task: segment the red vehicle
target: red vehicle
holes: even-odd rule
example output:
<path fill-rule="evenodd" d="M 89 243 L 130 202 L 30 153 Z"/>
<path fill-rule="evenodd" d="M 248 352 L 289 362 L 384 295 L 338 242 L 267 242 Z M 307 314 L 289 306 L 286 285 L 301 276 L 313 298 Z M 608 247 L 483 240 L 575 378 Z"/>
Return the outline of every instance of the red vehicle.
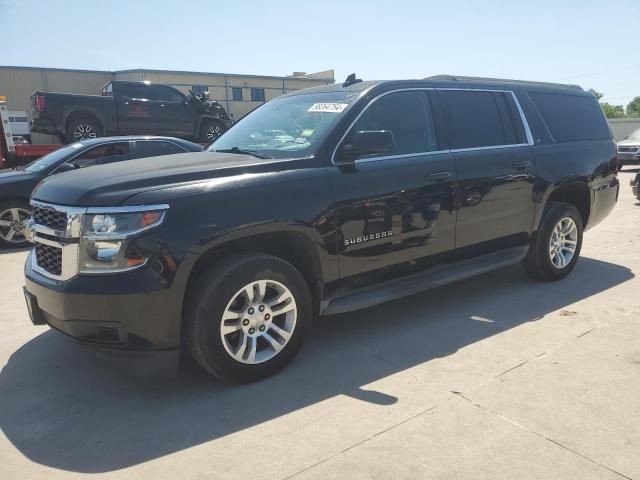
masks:
<path fill-rule="evenodd" d="M 13 138 L 7 113 L 6 97 L 0 95 L 0 169 L 13 167 L 25 164 L 31 161 L 47 154 L 61 147 L 61 145 L 53 144 L 43 144 L 39 145 L 23 144 L 14 144 Z"/>

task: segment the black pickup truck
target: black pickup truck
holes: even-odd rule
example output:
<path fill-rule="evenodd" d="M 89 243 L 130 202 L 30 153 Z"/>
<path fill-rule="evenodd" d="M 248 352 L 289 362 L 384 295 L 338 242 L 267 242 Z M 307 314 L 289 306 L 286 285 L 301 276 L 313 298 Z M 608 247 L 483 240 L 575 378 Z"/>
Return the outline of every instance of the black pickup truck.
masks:
<path fill-rule="evenodd" d="M 104 136 L 139 134 L 172 136 L 207 143 L 211 142 L 231 125 L 232 121 L 222 105 L 217 102 L 207 102 L 204 94 L 198 93 L 186 95 L 171 86 L 147 82 L 121 81 L 111 81 L 103 87 L 101 96 L 43 92 L 37 91 L 32 95 L 32 132 L 55 135 L 64 143 Z"/>
<path fill-rule="evenodd" d="M 292 359 L 301 346 L 314 317 L 357 310 L 519 262 L 536 278 L 553 282 L 569 275 L 579 258 L 584 233 L 612 212 L 618 197 L 616 150 L 606 119 L 595 97 L 576 86 L 444 76 L 423 80 L 364 82 L 351 78 L 345 83 L 292 92 L 264 104 L 238 122 L 202 153 L 144 159 L 77 171 L 44 180 L 32 195 L 33 219 L 27 227 L 35 247 L 25 263 L 25 294 L 33 323 L 46 324 L 80 342 L 120 350 L 176 352 L 182 346 L 208 371 L 226 380 L 249 381 L 271 375 Z"/>

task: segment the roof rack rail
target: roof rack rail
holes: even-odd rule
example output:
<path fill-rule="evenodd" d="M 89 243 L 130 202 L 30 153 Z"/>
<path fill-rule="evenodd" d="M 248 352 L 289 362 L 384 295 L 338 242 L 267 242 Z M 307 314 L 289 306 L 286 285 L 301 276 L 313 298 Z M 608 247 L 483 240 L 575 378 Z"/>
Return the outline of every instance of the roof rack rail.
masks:
<path fill-rule="evenodd" d="M 467 82 L 482 81 L 488 81 L 520 85 L 541 86 L 549 86 L 574 89 L 584 91 L 582 87 L 578 85 L 535 81 L 527 81 L 507 79 L 461 76 L 445 74 L 441 74 L 439 75 L 425 77 L 424 80 L 443 80 Z"/>

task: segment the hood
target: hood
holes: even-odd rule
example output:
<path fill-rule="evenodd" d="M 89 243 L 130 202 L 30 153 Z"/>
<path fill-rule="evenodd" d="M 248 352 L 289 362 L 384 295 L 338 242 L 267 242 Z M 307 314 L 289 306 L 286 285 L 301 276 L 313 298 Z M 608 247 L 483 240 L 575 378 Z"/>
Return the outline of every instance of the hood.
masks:
<path fill-rule="evenodd" d="M 0 170 L 0 198 L 17 197 L 21 197 L 28 198 L 32 190 L 41 179 L 41 175 L 40 175 L 22 170 Z"/>
<path fill-rule="evenodd" d="M 268 172 L 279 171 L 287 160 L 275 159 L 261 159 L 248 155 L 211 152 L 195 152 L 189 153 L 137 159 L 83 169 L 49 177 L 40 183 L 33 193 L 33 198 L 42 202 L 73 206 L 118 206 L 132 195 L 148 191 L 161 189 L 178 184 L 254 172 Z"/>
<path fill-rule="evenodd" d="M 6 181 L 11 181 L 16 179 L 25 178 L 25 175 L 29 177 L 30 173 L 24 170 L 6 169 L 2 169 L 4 170 L 0 170 L 0 182 L 4 183 Z"/>

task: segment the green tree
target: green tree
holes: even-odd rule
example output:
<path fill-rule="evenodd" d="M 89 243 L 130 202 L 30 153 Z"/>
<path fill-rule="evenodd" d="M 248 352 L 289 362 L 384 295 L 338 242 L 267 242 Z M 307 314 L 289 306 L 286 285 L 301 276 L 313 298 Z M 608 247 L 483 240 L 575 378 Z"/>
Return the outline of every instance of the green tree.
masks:
<path fill-rule="evenodd" d="M 620 118 L 625 117 L 625 111 L 623 105 L 612 105 L 606 102 L 601 104 L 604 112 L 607 118 Z"/>
<path fill-rule="evenodd" d="M 626 112 L 627 116 L 632 117 L 640 117 L 640 96 L 639 96 L 634 98 L 634 99 L 630 101 L 626 108 Z"/>

